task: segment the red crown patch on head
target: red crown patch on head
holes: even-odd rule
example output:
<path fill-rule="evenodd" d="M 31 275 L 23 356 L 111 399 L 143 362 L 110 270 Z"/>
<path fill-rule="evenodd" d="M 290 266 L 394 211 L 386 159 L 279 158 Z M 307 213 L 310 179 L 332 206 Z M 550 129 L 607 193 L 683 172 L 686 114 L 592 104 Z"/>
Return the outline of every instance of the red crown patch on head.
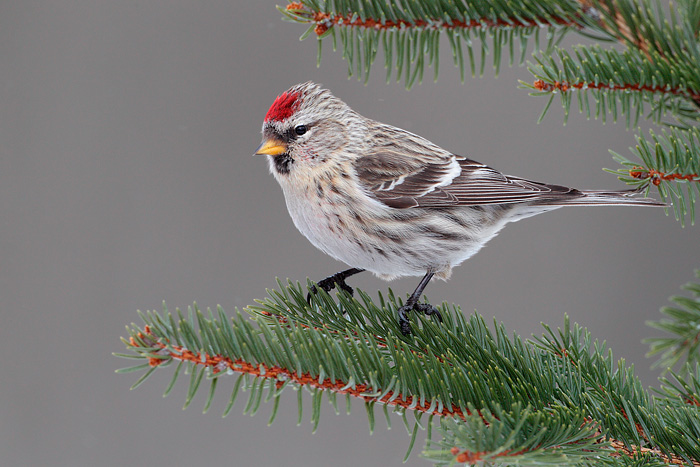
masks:
<path fill-rule="evenodd" d="M 299 104 L 298 98 L 300 93 L 296 92 L 291 93 L 285 92 L 277 97 L 268 111 L 265 117 L 266 122 L 271 120 L 276 121 L 281 121 L 291 116 L 296 110 Z"/>

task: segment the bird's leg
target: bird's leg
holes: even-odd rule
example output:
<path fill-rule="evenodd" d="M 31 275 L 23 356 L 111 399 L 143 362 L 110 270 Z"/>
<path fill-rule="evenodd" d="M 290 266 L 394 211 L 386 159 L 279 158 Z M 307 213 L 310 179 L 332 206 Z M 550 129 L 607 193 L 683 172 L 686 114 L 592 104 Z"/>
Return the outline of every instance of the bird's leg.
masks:
<path fill-rule="evenodd" d="M 410 328 L 408 314 L 411 311 L 421 312 L 427 315 L 436 315 L 439 321 L 442 322 L 442 317 L 437 308 L 429 304 L 419 303 L 418 302 L 426 286 L 435 273 L 429 270 L 422 279 L 414 291 L 407 300 L 404 305 L 398 309 L 399 321 L 400 329 L 403 335 L 410 335 Z"/>
<path fill-rule="evenodd" d="M 351 296 L 353 296 L 354 292 L 353 288 L 348 285 L 345 281 L 346 278 L 364 271 L 364 269 L 356 268 L 351 268 L 332 275 L 320 281 L 314 286 L 313 285 L 307 296 L 307 303 L 311 304 L 311 295 L 318 293 L 318 288 L 320 288 L 327 292 L 336 287 L 345 291 Z"/>

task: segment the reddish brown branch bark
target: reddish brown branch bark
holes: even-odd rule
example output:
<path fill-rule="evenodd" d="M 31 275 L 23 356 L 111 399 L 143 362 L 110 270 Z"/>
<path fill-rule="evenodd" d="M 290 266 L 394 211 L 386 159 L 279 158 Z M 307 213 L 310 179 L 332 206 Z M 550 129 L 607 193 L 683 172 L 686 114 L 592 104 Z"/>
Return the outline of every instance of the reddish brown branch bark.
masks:
<path fill-rule="evenodd" d="M 373 389 L 365 384 L 355 384 L 354 387 L 346 388 L 348 382 L 342 381 L 333 382 L 327 379 L 321 382 L 309 373 L 298 374 L 287 369 L 277 366 L 269 366 L 262 364 L 254 365 L 241 359 L 234 360 L 220 355 L 201 354 L 173 345 L 168 346 L 160 341 L 152 332 L 149 326 L 145 326 L 144 332 L 136 335 L 150 346 L 159 348 L 158 355 L 162 358 L 154 357 L 149 358 L 149 364 L 153 367 L 160 365 L 165 361 L 162 357 L 167 357 L 181 361 L 187 361 L 210 368 L 213 374 L 231 370 L 235 372 L 249 374 L 253 376 L 275 380 L 278 387 L 288 381 L 315 388 L 332 391 L 339 394 L 348 394 L 368 402 L 379 402 L 387 405 L 400 407 L 434 415 L 465 418 L 471 413 L 465 413 L 459 406 L 444 407 L 441 411 L 431 409 L 431 405 L 427 400 L 423 405 L 416 401 L 416 396 L 406 398 L 400 394 L 390 391 L 381 398 L 364 395 Z M 144 348 L 132 337 L 129 343 L 136 348 Z"/>
<path fill-rule="evenodd" d="M 525 450 L 516 451 L 506 450 L 494 456 L 488 456 L 489 453 L 484 451 L 477 451 L 475 452 L 466 450 L 460 451 L 458 447 L 453 447 L 450 451 L 453 456 L 454 456 L 457 463 L 475 464 L 488 459 L 508 457 L 513 457 L 524 454 Z"/>
<path fill-rule="evenodd" d="M 597 10 L 606 12 L 611 20 L 615 23 L 617 30 L 611 27 L 598 15 L 600 18 L 597 22 L 600 27 L 605 30 L 623 44 L 627 41 L 632 44 L 645 54 L 651 60 L 651 56 L 649 52 L 650 46 L 647 40 L 643 37 L 639 31 L 634 32 L 626 22 L 624 16 L 614 9 L 615 7 L 613 3 L 604 3 L 600 1 L 586 0 L 578 0 L 584 11 Z"/>
<path fill-rule="evenodd" d="M 691 93 L 684 89 L 676 88 L 669 88 L 659 85 L 655 86 L 634 84 L 615 84 L 579 82 L 575 83 L 554 81 L 554 83 L 547 83 L 540 79 L 534 81 L 533 85 L 537 90 L 549 92 L 555 91 L 559 91 L 563 93 L 570 91 L 572 89 L 600 89 L 617 90 L 636 91 L 634 92 L 646 91 L 656 93 L 671 94 L 686 97 L 695 100 L 700 100 L 700 94 Z"/>
<path fill-rule="evenodd" d="M 630 449 L 623 443 L 621 441 L 611 440 L 611 445 L 617 452 L 611 455 L 618 457 L 622 455 L 626 455 L 630 457 L 634 457 L 638 454 L 649 454 L 656 458 L 660 458 L 669 465 L 677 466 L 684 465 L 688 465 L 686 460 L 680 457 L 673 455 L 669 456 L 657 449 L 654 449 L 642 447 Z M 694 467 L 700 467 L 700 462 L 693 461 L 691 465 Z"/>
<path fill-rule="evenodd" d="M 376 402 L 438 416 L 457 417 L 464 419 L 471 414 L 457 406 L 445 407 L 440 411 L 432 408 L 428 402 L 422 404 L 416 400 L 416 396 L 406 398 L 400 394 L 390 391 L 380 398 L 366 395 L 372 388 L 365 384 L 356 384 L 352 387 L 347 387 L 347 382 L 337 380 L 333 382 L 328 379 L 321 381 L 309 373 L 299 374 L 278 366 L 268 366 L 262 363 L 255 365 L 240 359 L 233 360 L 228 357 L 198 353 L 177 345 L 167 345 L 147 325 L 142 332 L 138 332 L 135 336 L 144 343 L 140 343 L 132 336 L 128 342 L 134 349 L 151 350 L 154 356 L 149 358 L 149 366 L 156 367 L 170 359 L 189 362 L 210 368 L 213 374 L 229 371 L 274 380 L 277 388 L 288 382 L 324 390 L 329 390 L 339 394 L 347 394 L 367 402 Z M 633 456 L 637 453 L 649 453 L 675 464 L 681 459 L 674 456 L 670 458 L 658 450 L 641 447 L 635 450 L 628 450 L 622 442 L 610 439 L 611 446 L 617 450 L 617 455 L 626 455 Z M 457 462 L 473 464 L 487 458 L 487 452 L 460 451 L 456 446 L 451 451 Z M 525 451 L 505 451 L 497 457 L 507 457 L 521 455 Z M 571 358 L 565 351 L 559 355 L 564 358 Z M 692 465 L 700 467 L 697 462 Z"/>
<path fill-rule="evenodd" d="M 401 20 L 379 20 L 371 18 L 362 19 L 358 16 L 334 14 L 328 12 L 314 11 L 308 9 L 300 2 L 292 2 L 285 8 L 289 11 L 293 11 L 299 15 L 303 15 L 308 21 L 317 23 L 314 32 L 318 35 L 322 35 L 332 27 L 337 25 L 376 29 L 378 30 L 395 28 L 436 29 L 465 29 L 515 27 L 521 28 L 554 26 L 567 27 L 578 27 L 578 23 L 570 18 L 539 18 L 530 20 L 513 18 L 506 20 L 501 19 L 495 20 L 488 18 L 473 19 L 469 21 L 453 20 L 449 22 L 441 18 L 426 20 L 417 19 L 413 21 Z"/>
<path fill-rule="evenodd" d="M 646 169 L 642 167 L 635 167 L 629 171 L 630 176 L 637 179 L 644 180 L 649 179 L 653 185 L 658 186 L 663 181 L 677 181 L 700 182 L 700 176 L 696 174 L 692 174 L 684 175 L 675 173 L 669 174 L 653 169 Z"/>

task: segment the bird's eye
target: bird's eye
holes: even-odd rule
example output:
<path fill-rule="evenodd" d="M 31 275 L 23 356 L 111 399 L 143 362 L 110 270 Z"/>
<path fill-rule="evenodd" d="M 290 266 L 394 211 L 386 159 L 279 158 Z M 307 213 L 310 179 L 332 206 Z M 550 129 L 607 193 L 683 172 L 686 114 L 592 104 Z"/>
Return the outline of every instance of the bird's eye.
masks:
<path fill-rule="evenodd" d="M 306 133 L 307 131 L 307 127 L 304 125 L 297 125 L 294 130 L 296 134 L 300 136 Z"/>

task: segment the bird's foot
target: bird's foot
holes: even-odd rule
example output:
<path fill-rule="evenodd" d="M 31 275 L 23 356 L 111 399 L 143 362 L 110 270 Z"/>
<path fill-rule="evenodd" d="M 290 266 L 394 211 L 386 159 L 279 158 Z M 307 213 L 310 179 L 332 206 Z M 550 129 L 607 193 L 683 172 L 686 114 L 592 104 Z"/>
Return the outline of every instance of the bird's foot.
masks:
<path fill-rule="evenodd" d="M 344 273 L 347 271 L 342 271 L 317 282 L 317 284 L 312 286 L 306 297 L 307 303 L 311 304 L 311 296 L 317 294 L 319 288 L 324 290 L 325 292 L 329 292 L 337 286 L 338 288 L 347 292 L 350 296 L 354 296 L 354 289 L 345 282 L 347 275 Z"/>
<path fill-rule="evenodd" d="M 401 332 L 404 336 L 408 336 L 410 333 L 410 324 L 408 316 L 408 313 L 412 311 L 423 313 L 428 316 L 434 315 L 437 317 L 438 321 L 442 323 L 443 319 L 438 309 L 430 304 L 424 303 L 416 303 L 412 304 L 408 303 L 398 309 L 398 319 Z"/>

